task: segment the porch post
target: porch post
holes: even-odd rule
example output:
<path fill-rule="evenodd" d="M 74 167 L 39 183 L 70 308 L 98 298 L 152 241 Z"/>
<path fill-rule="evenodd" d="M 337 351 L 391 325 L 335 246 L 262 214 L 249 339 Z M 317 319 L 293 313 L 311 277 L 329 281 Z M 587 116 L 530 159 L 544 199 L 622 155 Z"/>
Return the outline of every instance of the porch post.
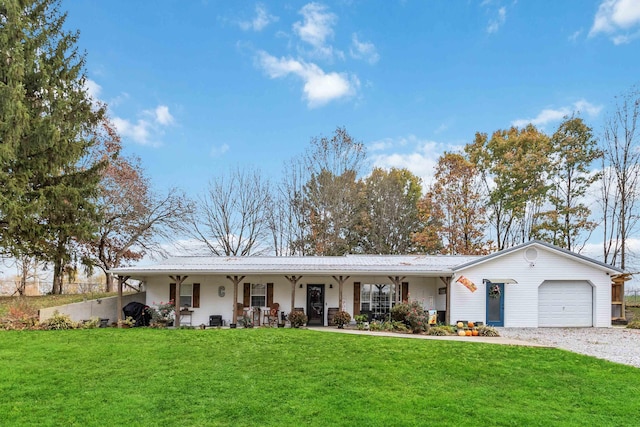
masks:
<path fill-rule="evenodd" d="M 347 280 L 348 280 L 350 276 L 341 276 L 335 277 L 337 276 L 332 276 L 334 280 L 338 283 L 339 291 L 339 310 L 343 312 L 343 283 Z"/>
<path fill-rule="evenodd" d="M 450 301 L 451 283 L 452 277 L 440 277 L 440 280 L 445 284 L 446 290 L 446 295 L 445 301 L 446 299 L 445 312 L 445 324 L 449 325 L 451 324 L 450 319 Z"/>
<path fill-rule="evenodd" d="M 174 327 L 177 328 L 180 326 L 180 299 L 181 285 L 189 276 L 169 276 L 171 280 L 173 280 L 176 284 L 176 294 L 174 304 L 174 315 L 175 313 Z"/>
<path fill-rule="evenodd" d="M 290 282 L 292 286 L 291 299 L 291 307 L 290 312 L 293 312 L 295 307 L 295 293 L 297 282 L 303 277 L 301 276 L 285 276 L 286 279 Z"/>
<path fill-rule="evenodd" d="M 123 290 L 123 284 L 131 277 L 129 276 L 118 276 L 118 287 L 117 310 L 117 321 L 118 327 L 121 327 L 121 322 L 119 321 L 123 320 L 122 308 L 123 308 L 122 304 Z"/>
<path fill-rule="evenodd" d="M 233 305 L 232 310 L 232 323 L 235 324 L 237 323 L 237 313 L 238 287 L 238 283 L 242 281 L 245 277 L 245 276 L 238 277 L 237 275 L 235 276 L 226 276 L 228 280 L 229 280 L 233 283 L 234 287 Z"/>

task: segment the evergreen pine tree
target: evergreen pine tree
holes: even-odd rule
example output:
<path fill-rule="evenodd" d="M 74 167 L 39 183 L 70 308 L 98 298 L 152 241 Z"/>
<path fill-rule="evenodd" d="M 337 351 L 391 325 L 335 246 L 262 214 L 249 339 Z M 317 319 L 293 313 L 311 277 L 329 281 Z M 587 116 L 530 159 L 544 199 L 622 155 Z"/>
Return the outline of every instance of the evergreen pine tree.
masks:
<path fill-rule="evenodd" d="M 78 33 L 64 29 L 66 13 L 60 12 L 60 0 L 3 0 L 0 4 L 0 245 L 5 253 L 15 256 L 28 255 L 53 264 L 54 280 L 52 293 L 61 293 L 64 269 L 72 257 L 72 244 L 77 239 L 86 239 L 96 229 L 97 211 L 95 204 L 102 162 L 87 163 L 87 155 L 95 143 L 97 127 L 104 114 L 104 108 L 95 106 L 86 90 L 85 57 L 77 48 Z"/>

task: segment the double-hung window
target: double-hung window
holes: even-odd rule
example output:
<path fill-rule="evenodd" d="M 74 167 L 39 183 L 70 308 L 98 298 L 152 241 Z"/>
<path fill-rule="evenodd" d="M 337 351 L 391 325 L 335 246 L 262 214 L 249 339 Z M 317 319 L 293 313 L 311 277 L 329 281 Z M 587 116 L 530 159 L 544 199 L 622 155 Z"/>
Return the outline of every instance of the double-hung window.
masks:
<path fill-rule="evenodd" d="M 180 288 L 180 307 L 193 307 L 193 284 L 183 284 Z"/>
<path fill-rule="evenodd" d="M 265 307 L 267 302 L 267 288 L 266 284 L 251 284 L 251 307 Z"/>

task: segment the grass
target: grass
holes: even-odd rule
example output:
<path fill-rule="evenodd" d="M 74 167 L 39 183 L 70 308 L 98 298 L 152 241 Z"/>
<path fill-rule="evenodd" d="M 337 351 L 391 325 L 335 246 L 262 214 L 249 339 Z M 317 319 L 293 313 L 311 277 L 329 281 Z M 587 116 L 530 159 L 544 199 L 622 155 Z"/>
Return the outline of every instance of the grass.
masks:
<path fill-rule="evenodd" d="M 3 331 L 0 343 L 0 418 L 5 425 L 70 425 L 97 426 L 138 425 L 233 426 L 237 425 L 288 426 L 365 425 L 369 426 L 464 425 L 627 425 L 634 423 L 640 410 L 640 370 L 556 349 L 517 347 L 470 343 L 346 335 L 293 329 L 204 330 L 98 329 L 63 331 Z"/>
<path fill-rule="evenodd" d="M 103 298 L 111 296 L 116 296 L 117 292 L 108 293 L 102 292 L 92 292 L 94 293 L 80 294 L 44 295 L 38 296 L 23 296 L 19 297 L 15 296 L 0 296 L 0 317 L 4 316 L 8 311 L 9 307 L 18 303 L 24 306 L 28 306 L 35 312 L 40 309 L 73 303 L 77 302 L 81 302 L 87 299 L 92 299 Z"/>

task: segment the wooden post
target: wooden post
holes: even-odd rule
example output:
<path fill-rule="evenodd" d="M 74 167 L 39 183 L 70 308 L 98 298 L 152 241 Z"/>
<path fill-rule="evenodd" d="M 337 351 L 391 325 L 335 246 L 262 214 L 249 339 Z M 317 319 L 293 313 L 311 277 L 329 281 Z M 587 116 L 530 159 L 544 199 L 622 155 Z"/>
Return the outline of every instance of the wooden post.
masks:
<path fill-rule="evenodd" d="M 174 323 L 174 327 L 177 328 L 180 326 L 180 299 L 181 285 L 189 276 L 169 276 L 171 280 L 176 283 L 176 294 L 174 304 L 174 312 L 175 318 Z"/>
<path fill-rule="evenodd" d="M 343 283 L 347 280 L 348 280 L 350 276 L 341 276 L 335 277 L 337 276 L 332 276 L 334 280 L 338 283 L 339 291 L 339 310 L 342 311 L 344 310 L 343 305 Z"/>
<path fill-rule="evenodd" d="M 120 329 L 121 325 L 121 320 L 123 320 L 123 313 L 122 309 L 123 309 L 122 303 L 123 291 L 123 286 L 126 281 L 131 277 L 129 276 L 118 276 L 118 287 L 117 310 L 117 324 Z"/>
<path fill-rule="evenodd" d="M 295 294 L 297 282 L 303 277 L 301 276 L 285 276 L 286 279 L 290 282 L 292 286 L 291 299 L 291 305 L 290 312 L 293 312 L 295 307 Z"/>
<path fill-rule="evenodd" d="M 226 276 L 228 280 L 229 280 L 233 283 L 234 287 L 232 314 L 232 324 L 237 324 L 237 315 L 238 291 L 238 284 L 246 277 L 244 276 L 239 277 L 237 276 Z"/>
<path fill-rule="evenodd" d="M 446 277 L 440 277 L 440 280 L 445 284 L 446 290 L 446 295 L 445 301 L 446 299 L 445 312 L 445 324 L 449 325 L 450 323 L 450 299 L 451 283 L 452 277 L 444 278 Z"/>

